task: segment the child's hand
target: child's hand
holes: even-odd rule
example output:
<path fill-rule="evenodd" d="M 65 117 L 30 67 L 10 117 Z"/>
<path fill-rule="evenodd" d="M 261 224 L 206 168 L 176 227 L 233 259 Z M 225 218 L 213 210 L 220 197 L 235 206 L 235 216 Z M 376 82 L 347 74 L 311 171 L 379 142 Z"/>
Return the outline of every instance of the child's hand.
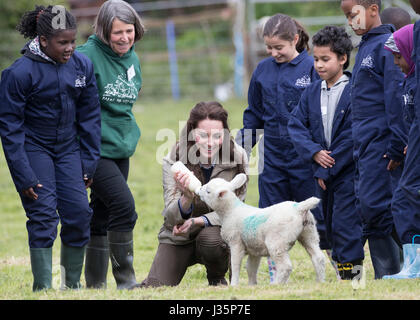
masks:
<path fill-rule="evenodd" d="M 34 188 L 32 187 L 29 188 L 22 191 L 22 192 L 24 196 L 29 198 L 33 200 L 37 200 L 38 199 L 38 195 L 34 192 Z M 37 188 L 41 188 L 44 187 L 40 184 L 37 184 L 36 186 Z"/>
<path fill-rule="evenodd" d="M 85 188 L 87 189 L 92 185 L 93 181 L 93 180 L 92 178 L 88 179 L 89 178 L 84 178 Z"/>
<path fill-rule="evenodd" d="M 325 181 L 321 178 L 318 178 L 318 183 L 321 188 L 325 191 L 326 191 L 327 187 L 326 189 Z"/>
<path fill-rule="evenodd" d="M 397 161 L 390 159 L 389 164 L 388 162 L 387 169 L 388 171 L 392 171 L 396 169 L 399 166 L 401 162 L 397 162 Z M 388 158 L 388 157 L 385 153 L 384 158 Z"/>
<path fill-rule="evenodd" d="M 404 149 L 403 154 L 406 155 L 407 154 L 407 150 L 408 146 L 405 146 Z"/>
<path fill-rule="evenodd" d="M 93 181 L 93 179 L 92 178 L 88 178 L 86 173 L 83 178 L 85 184 L 85 188 L 87 189 L 92 185 Z"/>
<path fill-rule="evenodd" d="M 335 159 L 328 155 L 332 152 L 331 151 L 323 150 L 322 150 L 318 152 L 313 156 L 314 161 L 324 168 L 332 167 L 335 163 Z"/>

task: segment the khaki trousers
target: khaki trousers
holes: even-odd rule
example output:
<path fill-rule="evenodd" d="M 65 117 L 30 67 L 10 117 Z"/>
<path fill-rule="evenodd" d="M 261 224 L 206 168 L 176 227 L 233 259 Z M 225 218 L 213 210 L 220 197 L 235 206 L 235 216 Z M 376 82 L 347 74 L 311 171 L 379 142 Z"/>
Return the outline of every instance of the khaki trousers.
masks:
<path fill-rule="evenodd" d="M 203 228 L 198 234 L 194 242 L 185 245 L 159 244 L 157 251 L 148 276 L 141 284 L 144 287 L 175 286 L 179 284 L 184 276 L 188 267 L 198 263 L 203 264 L 206 268 L 209 285 L 227 284 L 224 277 L 229 267 L 230 257 L 228 245 L 222 239 L 220 235 L 220 227 L 215 226 Z"/>

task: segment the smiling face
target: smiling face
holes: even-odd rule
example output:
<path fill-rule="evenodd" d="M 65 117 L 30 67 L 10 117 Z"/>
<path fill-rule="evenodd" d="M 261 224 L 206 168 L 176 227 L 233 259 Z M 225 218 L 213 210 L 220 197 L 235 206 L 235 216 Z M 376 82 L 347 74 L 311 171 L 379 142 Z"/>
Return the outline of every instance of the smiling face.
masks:
<path fill-rule="evenodd" d="M 224 129 L 222 121 L 216 120 L 205 119 L 198 122 L 197 127 L 194 131 L 195 141 L 197 146 L 199 150 L 202 163 L 211 163 L 212 159 L 217 155 L 223 143 L 224 137 Z"/>
<path fill-rule="evenodd" d="M 299 37 L 298 35 L 295 35 L 295 39 L 292 41 L 284 40 L 276 36 L 271 37 L 265 36 L 264 41 L 266 48 L 267 53 L 273 57 L 277 63 L 287 63 L 293 60 L 298 54 L 296 47 Z"/>
<path fill-rule="evenodd" d="M 59 32 L 55 35 L 48 39 L 44 36 L 40 36 L 40 42 L 42 50 L 45 54 L 55 61 L 55 62 L 64 64 L 68 62 L 73 54 L 76 46 L 76 36 L 77 30 L 73 29 L 68 29 Z"/>
<path fill-rule="evenodd" d="M 135 35 L 135 28 L 133 24 L 128 24 L 122 21 L 117 18 L 115 18 L 112 24 L 112 27 L 110 35 L 109 44 L 111 48 L 117 55 L 122 56 L 130 50 L 134 43 Z"/>
<path fill-rule="evenodd" d="M 340 57 L 334 52 L 333 52 L 329 46 L 314 46 L 313 51 L 314 60 L 314 64 L 315 68 L 319 75 L 321 79 L 326 80 L 329 88 L 342 76 L 343 72 L 343 67 L 347 60 L 347 56 L 345 55 Z"/>

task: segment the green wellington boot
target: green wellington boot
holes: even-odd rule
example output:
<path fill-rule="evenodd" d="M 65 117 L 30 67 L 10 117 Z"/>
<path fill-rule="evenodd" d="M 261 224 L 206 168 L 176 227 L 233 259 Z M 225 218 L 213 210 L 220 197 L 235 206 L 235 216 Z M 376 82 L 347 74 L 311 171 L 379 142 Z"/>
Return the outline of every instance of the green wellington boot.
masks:
<path fill-rule="evenodd" d="M 33 286 L 33 291 L 38 291 L 52 288 L 52 248 L 30 248 L 30 258 L 32 271 L 34 279 Z"/>
<path fill-rule="evenodd" d="M 61 277 L 62 281 L 61 285 L 61 289 L 79 289 L 82 287 L 80 282 L 80 278 L 82 270 L 84 259 L 85 251 L 85 247 L 69 247 L 62 243 L 61 246 L 61 255 L 60 259 L 61 269 Z"/>
<path fill-rule="evenodd" d="M 92 235 L 86 249 L 85 268 L 85 272 L 86 288 L 93 288 L 97 289 L 102 288 L 106 288 L 107 284 L 107 276 L 109 261 L 109 253 L 108 240 L 106 235 L 104 236 Z"/>

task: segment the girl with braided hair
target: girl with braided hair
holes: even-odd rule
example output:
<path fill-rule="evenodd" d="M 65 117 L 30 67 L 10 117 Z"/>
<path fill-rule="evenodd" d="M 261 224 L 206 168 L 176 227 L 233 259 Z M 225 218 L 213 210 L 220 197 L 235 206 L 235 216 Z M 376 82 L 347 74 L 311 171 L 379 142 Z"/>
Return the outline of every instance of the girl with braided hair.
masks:
<path fill-rule="evenodd" d="M 93 66 L 89 59 L 82 54 L 75 52 L 76 22 L 73 16 L 61 6 L 36 6 L 34 10 L 25 13 L 16 29 L 26 38 L 31 39 L 20 52 L 24 55 L 2 72 L 0 87 L 0 132 L 3 148 L 10 172 L 28 218 L 27 227 L 32 271 L 34 278 L 33 287 L 34 291 L 52 288 L 52 247 L 57 235 L 57 224 L 61 220 L 61 269 L 65 274 L 62 288 L 79 288 L 84 257 L 85 247 L 89 240 L 89 224 L 92 214 L 85 189 L 90 186 L 99 156 L 100 142 L 100 108 Z"/>

